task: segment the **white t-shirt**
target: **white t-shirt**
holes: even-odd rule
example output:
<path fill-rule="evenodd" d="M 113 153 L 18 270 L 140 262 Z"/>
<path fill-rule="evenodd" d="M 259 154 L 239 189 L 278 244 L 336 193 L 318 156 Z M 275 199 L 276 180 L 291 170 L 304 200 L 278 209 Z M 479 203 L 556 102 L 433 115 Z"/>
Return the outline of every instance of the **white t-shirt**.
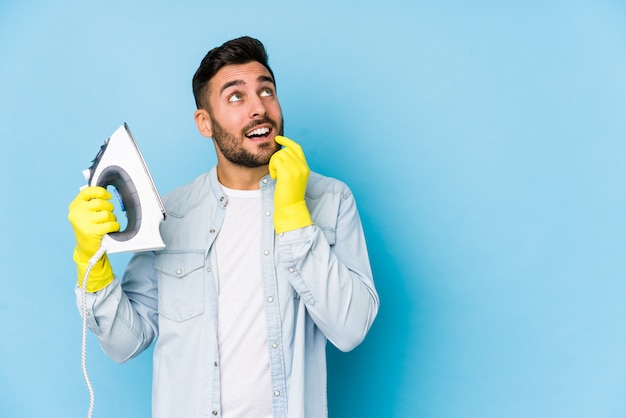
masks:
<path fill-rule="evenodd" d="M 233 190 L 222 186 L 228 198 L 223 224 L 215 243 L 217 262 L 218 300 L 218 347 L 220 355 L 221 406 L 223 418 L 259 418 L 272 417 L 272 398 L 265 312 L 264 307 L 261 246 L 262 204 L 260 190 Z"/>

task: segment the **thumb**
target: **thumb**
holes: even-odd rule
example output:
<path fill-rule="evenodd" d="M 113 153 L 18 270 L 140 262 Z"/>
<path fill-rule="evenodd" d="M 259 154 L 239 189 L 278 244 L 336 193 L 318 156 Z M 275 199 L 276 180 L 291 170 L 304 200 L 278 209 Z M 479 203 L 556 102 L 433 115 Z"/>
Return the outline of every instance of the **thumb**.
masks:
<path fill-rule="evenodd" d="M 280 150 L 275 153 L 274 153 L 270 159 L 269 164 L 269 172 L 270 176 L 272 179 L 276 179 L 281 161 L 281 151 L 283 150 Z"/>

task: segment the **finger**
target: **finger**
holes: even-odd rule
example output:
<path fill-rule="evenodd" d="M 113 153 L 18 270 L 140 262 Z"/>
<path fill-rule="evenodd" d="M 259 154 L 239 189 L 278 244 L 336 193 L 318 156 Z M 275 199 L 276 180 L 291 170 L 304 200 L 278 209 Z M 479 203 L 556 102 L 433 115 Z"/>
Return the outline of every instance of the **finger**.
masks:
<path fill-rule="evenodd" d="M 112 198 L 111 193 L 105 188 L 98 186 L 87 186 L 82 189 L 79 193 L 76 199 L 80 198 L 81 200 L 102 199 L 108 200 Z"/>
<path fill-rule="evenodd" d="M 292 149 L 297 151 L 302 154 L 302 149 L 300 145 L 294 141 L 286 137 L 280 135 L 275 137 L 275 141 L 279 144 L 282 145 L 288 149 Z"/>
<path fill-rule="evenodd" d="M 107 211 L 97 211 L 99 212 L 94 212 L 90 214 L 89 220 L 93 223 L 98 223 L 117 222 L 117 220 L 115 214 L 111 212 Z"/>
<path fill-rule="evenodd" d="M 81 190 L 70 204 L 69 209 L 70 212 L 78 210 L 84 210 L 86 207 L 89 211 L 89 202 L 95 199 L 104 199 L 105 202 L 112 198 L 112 195 L 105 189 L 101 187 L 86 187 Z"/>
<path fill-rule="evenodd" d="M 288 151 L 290 155 L 297 159 L 306 165 L 306 158 L 304 154 L 303 150 L 301 146 L 295 142 L 285 137 L 281 137 L 281 141 L 284 139 L 285 146 L 282 150 Z"/>
<path fill-rule="evenodd" d="M 300 145 L 294 141 L 286 137 L 282 136 L 275 136 L 275 141 L 286 148 L 296 150 L 298 153 L 303 155 L 303 153 L 302 149 Z"/>
<path fill-rule="evenodd" d="M 110 201 L 102 199 L 93 199 L 84 203 L 84 207 L 86 210 L 94 212 L 103 211 L 110 212 L 114 212 L 114 205 Z"/>
<path fill-rule="evenodd" d="M 281 163 L 280 168 L 284 168 L 283 171 L 288 173 L 292 175 L 307 173 L 309 172 L 309 168 L 306 160 L 303 155 L 296 150 L 291 148 L 285 148 L 280 151 L 281 153 L 280 159 Z"/>
<path fill-rule="evenodd" d="M 270 159 L 268 167 L 270 176 L 273 179 L 277 178 L 276 177 L 276 153 L 274 153 Z"/>
<path fill-rule="evenodd" d="M 273 179 L 276 179 L 277 174 L 275 166 L 276 165 L 272 163 L 272 159 L 270 159 L 269 170 L 270 177 Z"/>
<path fill-rule="evenodd" d="M 120 224 L 117 222 L 108 222 L 104 223 L 95 224 L 90 230 L 91 233 L 100 237 L 106 234 L 114 232 L 118 232 L 120 229 Z"/>
<path fill-rule="evenodd" d="M 299 156 L 295 150 L 287 148 L 283 148 L 283 149 L 274 154 L 270 162 L 270 176 L 275 179 L 280 178 L 296 178 L 308 175 L 309 169 L 306 161 Z"/>
<path fill-rule="evenodd" d="M 276 179 L 278 172 L 282 170 L 285 165 L 285 153 L 288 149 L 284 148 L 271 155 L 273 156 L 270 158 L 269 167 L 269 173 L 272 178 Z"/>

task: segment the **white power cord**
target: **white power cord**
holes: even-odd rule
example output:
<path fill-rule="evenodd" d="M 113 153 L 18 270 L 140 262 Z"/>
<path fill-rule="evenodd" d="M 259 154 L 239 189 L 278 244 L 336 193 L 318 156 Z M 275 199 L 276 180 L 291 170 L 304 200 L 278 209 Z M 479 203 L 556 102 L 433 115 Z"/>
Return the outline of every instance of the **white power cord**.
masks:
<path fill-rule="evenodd" d="M 87 329 L 87 302 L 86 293 L 87 295 L 86 287 L 89 275 L 96 262 L 105 254 L 105 247 L 100 247 L 93 257 L 89 260 L 89 264 L 81 284 L 82 294 L 82 335 L 81 358 L 81 365 L 82 371 L 90 396 L 90 402 L 87 417 L 92 418 L 95 400 L 94 391 L 87 372 L 86 361 Z"/>

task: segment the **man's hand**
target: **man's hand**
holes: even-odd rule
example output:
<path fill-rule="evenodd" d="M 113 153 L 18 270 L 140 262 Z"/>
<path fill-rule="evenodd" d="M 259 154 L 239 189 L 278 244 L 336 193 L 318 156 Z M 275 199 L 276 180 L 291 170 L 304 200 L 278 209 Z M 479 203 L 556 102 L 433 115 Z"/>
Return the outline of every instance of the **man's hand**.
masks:
<path fill-rule="evenodd" d="M 68 218 L 73 228 L 77 243 L 74 253 L 74 259 L 78 268 L 78 284 L 81 286 L 91 257 L 98 251 L 103 236 L 108 233 L 119 231 L 120 227 L 113 212 L 114 206 L 109 200 L 112 196 L 107 190 L 101 187 L 84 187 L 69 206 Z M 105 287 L 113 280 L 114 275 L 106 254 L 92 267 L 87 283 L 86 290 L 90 292 L 95 292 Z"/>
<path fill-rule="evenodd" d="M 269 163 L 269 175 L 276 180 L 276 186 L 274 194 L 274 224 L 276 232 L 280 233 L 301 228 L 313 224 L 311 217 L 304 198 L 310 171 L 301 147 L 295 142 L 283 136 L 276 136 L 275 141 L 284 147 L 272 156 Z"/>

